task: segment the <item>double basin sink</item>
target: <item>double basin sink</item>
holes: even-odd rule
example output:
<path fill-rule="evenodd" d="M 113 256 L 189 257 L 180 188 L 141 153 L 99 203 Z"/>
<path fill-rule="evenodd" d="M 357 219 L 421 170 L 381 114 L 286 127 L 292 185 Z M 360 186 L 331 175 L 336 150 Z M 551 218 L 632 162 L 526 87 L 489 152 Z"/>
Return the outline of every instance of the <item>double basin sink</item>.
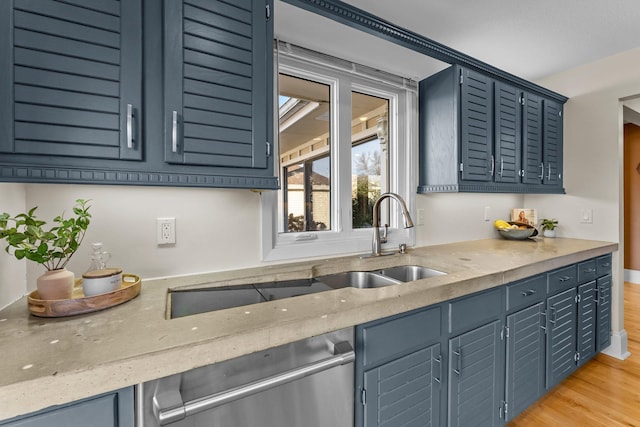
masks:
<path fill-rule="evenodd" d="M 415 265 L 406 265 L 371 271 L 351 271 L 321 276 L 308 279 L 290 280 L 265 283 L 194 289 L 176 289 L 170 290 L 170 318 L 176 318 L 206 312 L 276 300 L 290 297 L 349 287 L 361 289 L 378 288 L 447 274 L 434 269 Z"/>

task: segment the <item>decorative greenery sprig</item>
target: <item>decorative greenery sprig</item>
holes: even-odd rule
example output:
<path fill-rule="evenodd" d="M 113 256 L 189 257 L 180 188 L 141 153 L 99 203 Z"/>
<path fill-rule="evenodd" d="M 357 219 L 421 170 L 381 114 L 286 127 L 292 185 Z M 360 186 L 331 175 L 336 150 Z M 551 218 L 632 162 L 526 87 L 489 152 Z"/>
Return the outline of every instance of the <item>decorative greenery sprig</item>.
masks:
<path fill-rule="evenodd" d="M 542 219 L 541 224 L 541 228 L 544 230 L 554 230 L 558 225 L 558 221 L 555 219 Z"/>
<path fill-rule="evenodd" d="M 64 218 L 64 214 L 56 217 L 52 220 L 56 225 L 48 230 L 44 229 L 46 222 L 36 218 L 35 212 L 37 207 L 33 208 L 26 213 L 22 213 L 12 217 L 7 213 L 0 214 L 0 239 L 5 239 L 7 243 L 6 252 L 10 254 L 13 247 L 13 255 L 18 259 L 25 258 L 43 265 L 48 270 L 63 269 L 79 247 L 90 223 L 89 200 L 77 199 L 73 209 L 75 216 L 68 219 Z"/>

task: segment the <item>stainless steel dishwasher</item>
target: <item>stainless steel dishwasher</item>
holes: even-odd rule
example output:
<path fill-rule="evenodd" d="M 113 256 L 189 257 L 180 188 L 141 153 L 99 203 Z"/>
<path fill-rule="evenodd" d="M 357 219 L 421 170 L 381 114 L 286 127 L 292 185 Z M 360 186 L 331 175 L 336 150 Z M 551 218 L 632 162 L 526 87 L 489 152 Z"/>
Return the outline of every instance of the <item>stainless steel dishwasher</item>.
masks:
<path fill-rule="evenodd" d="M 348 328 L 263 351 L 141 384 L 137 391 L 137 426 L 152 427 L 166 425 L 174 427 L 341 427 L 354 426 L 354 371 L 353 328 Z"/>

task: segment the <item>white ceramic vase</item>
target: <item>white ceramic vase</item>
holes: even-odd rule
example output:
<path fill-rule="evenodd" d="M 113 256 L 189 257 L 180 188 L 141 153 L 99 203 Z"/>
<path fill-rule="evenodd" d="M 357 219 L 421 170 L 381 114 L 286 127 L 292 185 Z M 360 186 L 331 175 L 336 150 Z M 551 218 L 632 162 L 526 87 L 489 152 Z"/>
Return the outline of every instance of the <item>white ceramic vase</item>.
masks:
<path fill-rule="evenodd" d="M 546 237 L 552 238 L 556 237 L 556 232 L 555 228 L 554 230 L 545 229 L 543 232 L 543 236 Z"/>
<path fill-rule="evenodd" d="M 51 270 L 44 273 L 44 274 L 37 278 L 37 288 L 40 299 L 45 300 L 55 300 L 70 299 L 72 295 L 74 284 L 74 273 L 63 268 L 64 269 Z"/>

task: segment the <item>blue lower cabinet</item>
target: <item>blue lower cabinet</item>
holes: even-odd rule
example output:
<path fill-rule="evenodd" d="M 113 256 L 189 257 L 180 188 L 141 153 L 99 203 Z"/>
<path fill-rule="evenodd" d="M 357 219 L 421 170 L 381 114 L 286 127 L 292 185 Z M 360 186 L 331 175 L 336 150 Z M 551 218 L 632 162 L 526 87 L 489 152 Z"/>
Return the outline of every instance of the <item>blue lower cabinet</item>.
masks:
<path fill-rule="evenodd" d="M 597 304 L 597 308 L 598 324 L 596 342 L 598 352 L 602 351 L 611 344 L 611 325 L 612 321 L 611 300 L 611 288 L 612 284 L 611 275 L 609 274 L 605 276 L 597 279 L 597 294 L 596 298 Z"/>
<path fill-rule="evenodd" d="M 511 420 L 544 394 L 545 388 L 545 350 L 544 315 L 545 305 L 543 301 L 532 306 L 507 316 L 507 329 L 505 395 L 508 404 L 505 417 L 507 421 Z"/>
<path fill-rule="evenodd" d="M 547 299 L 547 318 L 546 379 L 546 388 L 551 389 L 576 369 L 576 341 L 577 323 L 576 288 L 573 287 Z"/>
<path fill-rule="evenodd" d="M 485 426 L 489 427 L 502 425 L 500 407 L 502 403 L 504 366 L 501 337 L 503 326 L 502 320 L 497 320 L 486 325 L 482 326 L 449 340 L 449 388 L 448 405 L 449 427 Z"/>
<path fill-rule="evenodd" d="M 581 366 L 593 357 L 596 353 L 597 314 L 597 300 L 596 281 L 592 280 L 587 283 L 578 286 L 578 307 L 577 342 L 577 365 Z"/>
<path fill-rule="evenodd" d="M 440 393 L 442 370 L 442 358 L 440 352 L 440 344 L 436 344 L 370 370 L 364 373 L 364 426 L 368 427 L 381 426 L 393 426 L 420 427 L 431 426 L 436 427 L 440 425 L 439 409 L 440 405 Z"/>
<path fill-rule="evenodd" d="M 355 386 L 356 392 L 355 425 L 359 427 L 432 426 L 440 426 L 444 423 L 442 406 L 444 402 L 443 357 L 441 353 L 442 325 L 442 306 L 434 305 L 423 309 L 361 325 L 356 328 L 356 337 Z"/>
<path fill-rule="evenodd" d="M 128 387 L 120 390 L 70 403 L 66 405 L 52 407 L 38 412 L 4 421 L 0 421 L 0 426 L 5 427 L 112 427 L 134 427 L 134 398 L 133 387 Z"/>

